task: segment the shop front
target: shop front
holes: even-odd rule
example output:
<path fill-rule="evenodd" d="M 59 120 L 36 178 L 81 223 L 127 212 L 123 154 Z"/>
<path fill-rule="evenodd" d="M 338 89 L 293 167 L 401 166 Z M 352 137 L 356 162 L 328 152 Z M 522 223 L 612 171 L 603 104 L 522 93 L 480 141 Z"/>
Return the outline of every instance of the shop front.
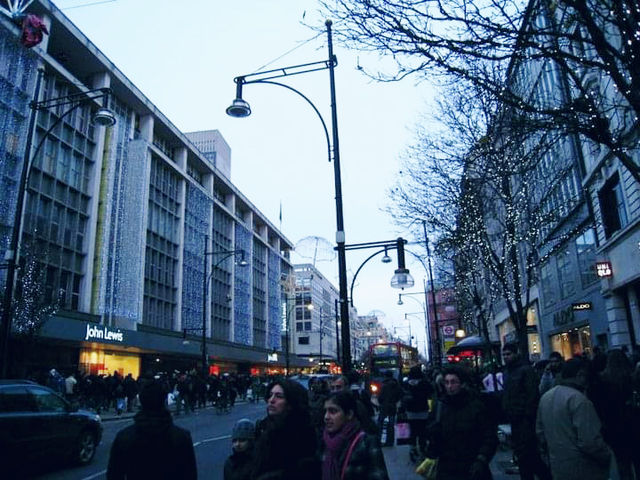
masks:
<path fill-rule="evenodd" d="M 550 341 L 552 350 L 561 354 L 564 359 L 570 359 L 577 355 L 590 355 L 592 348 L 591 329 L 589 325 L 582 325 L 584 326 L 574 327 L 567 331 L 550 335 Z"/>

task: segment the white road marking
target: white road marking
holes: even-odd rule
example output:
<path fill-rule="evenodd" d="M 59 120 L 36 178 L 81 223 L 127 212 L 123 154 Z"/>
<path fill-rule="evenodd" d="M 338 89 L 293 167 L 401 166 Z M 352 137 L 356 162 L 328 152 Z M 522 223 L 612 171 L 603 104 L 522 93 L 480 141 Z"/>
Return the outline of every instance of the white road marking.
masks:
<path fill-rule="evenodd" d="M 98 477 L 106 474 L 107 470 L 104 470 L 87 477 L 85 477 L 81 480 L 91 480 Z"/>
<path fill-rule="evenodd" d="M 227 439 L 231 438 L 231 435 L 226 435 L 224 436 L 217 437 L 201 440 L 203 441 L 196 442 L 192 445 L 195 447 L 196 447 L 202 444 L 215 441 Z"/>

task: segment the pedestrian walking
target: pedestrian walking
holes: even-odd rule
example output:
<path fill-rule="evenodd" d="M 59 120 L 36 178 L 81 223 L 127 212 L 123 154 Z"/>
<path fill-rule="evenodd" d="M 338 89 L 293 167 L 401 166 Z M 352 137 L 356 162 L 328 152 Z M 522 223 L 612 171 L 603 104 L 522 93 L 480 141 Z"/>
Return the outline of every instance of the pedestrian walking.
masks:
<path fill-rule="evenodd" d="M 224 480 L 251 480 L 251 472 L 253 465 L 255 442 L 255 426 L 251 420 L 245 418 L 236 422 L 232 431 L 232 453 L 225 462 L 224 469 Z"/>
<path fill-rule="evenodd" d="M 443 368 L 444 395 L 436 401 L 428 421 L 427 434 L 429 441 L 426 457 L 438 459 L 436 475 L 436 480 L 492 480 L 489 464 L 495 453 L 498 443 L 496 428 L 485 404 L 477 393 L 470 388 L 470 374 L 460 366 L 451 365 Z"/>
<path fill-rule="evenodd" d="M 166 392 L 161 383 L 156 381 L 149 381 L 144 384 L 139 395 L 142 410 L 134 416 L 134 425 L 122 429 L 117 435 L 112 445 L 107 472 L 107 480 L 144 480 L 148 479 L 161 480 L 196 480 L 197 470 L 192 440 L 189 431 L 174 425 L 171 415 L 165 406 Z"/>
<path fill-rule="evenodd" d="M 378 398 L 379 407 L 378 428 L 381 434 L 381 443 L 385 446 L 394 446 L 394 433 L 395 421 L 397 413 L 397 407 L 402 397 L 402 390 L 397 380 L 393 376 L 392 371 L 388 370 L 384 374 L 385 378 L 382 384 L 381 391 Z"/>
<path fill-rule="evenodd" d="M 75 396 L 78 382 L 75 377 L 73 373 L 70 373 L 65 379 L 65 392 L 67 399 L 73 399 Z"/>
<path fill-rule="evenodd" d="M 341 391 L 348 392 L 353 396 L 356 403 L 356 416 L 362 427 L 366 433 L 374 435 L 379 440 L 379 431 L 376 423 L 373 418 L 374 412 L 371 404 L 367 405 L 366 401 L 360 393 L 359 388 L 352 388 L 353 386 L 345 375 L 339 375 L 332 379 L 330 387 L 332 393 L 343 392 Z M 323 429 L 324 427 L 324 412 L 323 414 Z M 324 404 L 323 406 L 323 413 L 324 411 Z"/>
<path fill-rule="evenodd" d="M 415 462 L 421 457 L 425 455 L 426 447 L 426 432 L 427 420 L 429 413 L 429 399 L 434 395 L 434 390 L 430 383 L 424 377 L 420 366 L 416 365 L 410 369 L 407 382 L 404 387 L 405 389 L 405 394 L 402 401 L 410 428 L 410 459 Z"/>
<path fill-rule="evenodd" d="M 543 462 L 538 451 L 535 427 L 539 395 L 539 379 L 527 359 L 520 356 L 517 343 L 506 343 L 503 348 L 503 359 L 505 364 L 504 375 L 503 410 L 508 421 L 511 425 L 513 450 L 517 460 L 521 480 L 534 480 L 534 474 L 541 480 L 551 480 L 551 475 L 548 468 Z"/>
<path fill-rule="evenodd" d="M 316 436 L 310 420 L 308 395 L 306 389 L 296 381 L 281 378 L 268 386 L 267 403 L 267 416 L 258 422 L 256 428 L 256 452 L 252 478 L 256 480 L 296 480 L 303 479 L 316 480 L 320 478 L 320 465 L 316 457 L 317 445 Z"/>
<path fill-rule="evenodd" d="M 322 480 L 389 480 L 383 455 L 375 435 L 368 434 L 364 431 L 356 413 L 356 398 L 348 391 L 339 391 L 331 394 L 324 404 L 324 427 L 322 447 Z"/>
<path fill-rule="evenodd" d="M 554 479 L 563 480 L 604 480 L 609 479 L 610 452 L 601 434 L 601 424 L 593 404 L 583 392 L 588 384 L 588 365 L 583 359 L 573 358 L 564 363 L 558 384 L 542 396 L 537 413 L 536 431 L 543 451 L 548 452 L 550 467 Z"/>
<path fill-rule="evenodd" d="M 556 378 L 559 376 L 564 360 L 560 353 L 554 351 L 549 354 L 549 358 L 541 377 L 539 384 L 539 393 L 542 395 L 555 386 Z"/>

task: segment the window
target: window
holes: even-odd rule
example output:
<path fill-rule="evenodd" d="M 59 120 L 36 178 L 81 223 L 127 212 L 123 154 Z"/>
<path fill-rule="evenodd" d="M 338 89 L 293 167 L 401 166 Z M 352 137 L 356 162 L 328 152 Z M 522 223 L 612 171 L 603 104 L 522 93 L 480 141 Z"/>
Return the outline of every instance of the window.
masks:
<path fill-rule="evenodd" d="M 296 322 L 296 332 L 302 332 L 303 330 L 303 322 Z"/>
<path fill-rule="evenodd" d="M 306 322 L 304 323 L 305 331 L 311 331 L 312 329 L 312 323 L 310 322 Z"/>
<path fill-rule="evenodd" d="M 36 404 L 40 412 L 66 412 L 66 404 L 61 398 L 47 390 L 36 388 L 32 388 L 28 391 L 35 397 Z"/>
<path fill-rule="evenodd" d="M 617 231 L 625 227 L 628 222 L 626 207 L 624 201 L 624 197 L 618 174 L 617 173 L 607 181 L 605 185 L 599 193 L 599 200 L 602 219 L 605 236 L 607 239 Z"/>
<path fill-rule="evenodd" d="M 584 288 L 596 282 L 598 279 L 595 269 L 596 259 L 596 255 L 595 251 L 596 247 L 596 240 L 594 231 L 591 227 L 576 239 L 576 245 L 581 282 L 582 287 Z"/>
<path fill-rule="evenodd" d="M 552 268 L 550 262 L 546 262 L 541 269 L 541 282 L 543 299 L 545 307 L 553 304 L 556 300 L 555 290 L 553 283 L 553 273 Z"/>
<path fill-rule="evenodd" d="M 0 413 L 25 412 L 32 412 L 37 410 L 32 397 L 27 392 L 26 388 L 18 386 L 7 387 L 0 390 Z"/>
<path fill-rule="evenodd" d="M 301 345 L 308 345 L 310 344 L 308 336 L 304 337 L 299 337 L 298 340 L 298 344 Z"/>
<path fill-rule="evenodd" d="M 558 279 L 560 286 L 561 295 L 563 299 L 575 293 L 575 285 L 574 276 L 572 275 L 571 254 L 571 250 L 562 250 L 557 257 L 557 263 Z"/>

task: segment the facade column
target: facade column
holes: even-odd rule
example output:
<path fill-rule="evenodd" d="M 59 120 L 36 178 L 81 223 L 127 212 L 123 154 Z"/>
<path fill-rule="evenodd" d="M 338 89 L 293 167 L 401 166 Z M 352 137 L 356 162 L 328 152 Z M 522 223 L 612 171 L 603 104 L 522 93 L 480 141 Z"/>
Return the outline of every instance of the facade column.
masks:
<path fill-rule="evenodd" d="M 630 341 L 627 316 L 625 305 L 624 293 L 620 294 L 612 292 L 610 296 L 605 297 L 605 303 L 607 315 L 609 335 L 610 344 L 610 348 L 618 348 L 624 345 L 629 345 Z"/>

